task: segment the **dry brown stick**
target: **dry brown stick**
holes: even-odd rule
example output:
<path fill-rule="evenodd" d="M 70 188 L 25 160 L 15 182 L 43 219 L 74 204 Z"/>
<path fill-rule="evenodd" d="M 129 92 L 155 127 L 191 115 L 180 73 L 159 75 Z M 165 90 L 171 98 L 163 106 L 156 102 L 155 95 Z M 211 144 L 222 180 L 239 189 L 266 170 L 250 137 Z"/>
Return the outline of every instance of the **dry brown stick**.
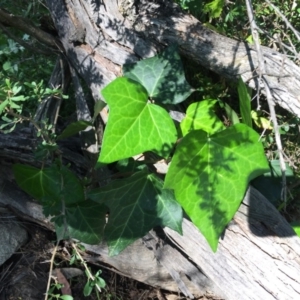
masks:
<path fill-rule="evenodd" d="M 258 59 L 258 69 L 257 71 L 259 76 L 258 81 L 258 94 L 259 96 L 260 83 L 264 82 L 264 87 L 269 108 L 271 117 L 273 123 L 276 143 L 279 155 L 280 166 L 282 174 L 282 199 L 286 204 L 286 168 L 284 159 L 283 154 L 283 149 L 279 131 L 279 127 L 278 124 L 275 110 L 275 106 L 272 95 L 269 85 L 268 80 L 263 74 L 266 73 L 262 50 L 260 45 L 258 28 L 255 21 L 254 16 L 252 4 L 251 0 L 246 0 L 247 12 L 250 24 L 253 40 L 256 48 Z"/>

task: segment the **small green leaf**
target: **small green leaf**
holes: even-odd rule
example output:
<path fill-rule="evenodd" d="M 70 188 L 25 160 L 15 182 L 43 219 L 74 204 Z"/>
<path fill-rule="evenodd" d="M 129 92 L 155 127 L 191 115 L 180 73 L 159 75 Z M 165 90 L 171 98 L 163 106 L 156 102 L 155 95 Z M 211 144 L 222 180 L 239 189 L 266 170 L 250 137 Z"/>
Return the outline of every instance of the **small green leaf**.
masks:
<path fill-rule="evenodd" d="M 7 71 L 12 68 L 11 62 L 10 61 L 6 61 L 3 65 L 3 70 Z"/>
<path fill-rule="evenodd" d="M 10 100 L 15 101 L 23 101 L 27 100 L 27 96 L 26 98 L 24 95 L 20 95 L 18 96 L 14 96 L 10 98 Z"/>
<path fill-rule="evenodd" d="M 177 104 L 185 100 L 193 91 L 193 90 L 186 80 L 184 74 L 183 68 L 180 57 L 175 46 L 171 46 L 161 53 L 154 57 L 143 60 L 133 64 L 127 64 L 123 66 L 123 72 L 124 76 L 138 82 L 145 87 L 151 99 L 164 104 Z"/>
<path fill-rule="evenodd" d="M 0 114 L 2 114 L 2 113 L 5 108 L 9 103 L 9 100 L 7 99 L 5 100 L 1 103 L 0 104 Z"/>
<path fill-rule="evenodd" d="M 105 280 L 103 278 L 96 276 L 95 277 L 95 283 L 101 288 L 105 288 L 106 284 Z"/>
<path fill-rule="evenodd" d="M 94 286 L 92 282 L 91 281 L 87 281 L 87 282 L 84 287 L 83 293 L 85 297 L 86 297 L 90 295 L 92 291 Z"/>
<path fill-rule="evenodd" d="M 241 114 L 244 125 L 245 124 L 252 128 L 251 108 L 251 97 L 247 88 L 247 87 L 241 78 L 240 76 L 238 83 L 238 87 L 239 101 Z"/>
<path fill-rule="evenodd" d="M 101 203 L 105 203 L 110 209 L 109 219 L 105 231 L 106 240 L 109 246 L 109 255 L 116 255 L 137 239 L 142 237 L 151 229 L 155 226 L 167 226 L 181 233 L 182 211 L 180 206 L 176 201 L 171 191 L 162 189 L 163 185 L 159 179 L 142 171 L 135 174 L 128 178 L 114 181 L 105 187 L 100 189 L 94 190 L 88 193 L 88 197 L 93 200 Z"/>
<path fill-rule="evenodd" d="M 15 95 L 19 93 L 22 89 L 22 86 L 21 86 L 16 83 L 16 85 L 15 83 L 12 89 L 13 94 Z"/>
<path fill-rule="evenodd" d="M 177 138 L 177 134 L 175 126 L 167 111 L 160 107 L 151 103 L 147 103 L 148 99 L 147 92 L 139 83 L 124 77 L 122 77 L 115 80 L 103 89 L 102 93 L 109 106 L 110 111 L 107 125 L 104 133 L 103 142 L 98 163 L 109 163 L 136 155 L 146 151 L 153 151 L 163 157 L 167 157 L 172 149 Z"/>
<path fill-rule="evenodd" d="M 218 117 L 216 115 L 214 111 L 215 104 L 219 101 L 215 100 L 207 100 L 209 99 L 197 102 L 190 105 L 187 110 L 186 115 L 180 125 L 181 126 L 182 134 L 185 135 L 190 131 L 193 130 L 201 129 L 211 134 L 221 130 L 225 129 L 225 127 Z"/>
<path fill-rule="evenodd" d="M 269 118 L 269 120 L 261 116 L 261 112 L 256 111 L 252 110 L 251 112 L 251 116 L 257 127 L 264 129 L 272 130 L 273 128 L 271 124 L 271 120 Z"/>
<path fill-rule="evenodd" d="M 205 4 L 204 8 L 204 12 L 210 13 L 209 14 L 210 18 L 219 18 L 222 12 L 225 2 L 225 0 L 214 0 L 210 2 L 206 4 Z"/>
<path fill-rule="evenodd" d="M 68 295 L 61 295 L 59 299 L 64 300 L 74 300 L 74 298 L 72 296 Z"/>
<path fill-rule="evenodd" d="M 193 222 L 200 230 L 207 240 L 213 251 L 217 251 L 218 239 L 225 227 L 232 218 L 237 210 L 242 200 L 247 187 L 250 180 L 262 174 L 268 170 L 268 163 L 265 157 L 262 145 L 259 141 L 259 135 L 247 126 L 243 124 L 238 124 L 211 135 L 201 130 L 192 131 L 185 136 L 178 146 L 173 158 L 165 180 L 165 188 L 174 189 L 176 198 Z"/>
<path fill-rule="evenodd" d="M 81 120 L 82 121 L 79 121 L 69 124 L 65 129 L 57 138 L 57 140 L 60 140 L 74 135 L 84 130 L 88 127 L 94 125 L 90 122 Z"/>
<path fill-rule="evenodd" d="M 220 101 L 219 103 L 220 107 L 224 109 L 226 113 L 227 118 L 229 119 L 232 125 L 239 124 L 240 122 L 240 121 L 237 114 L 227 103 Z"/>

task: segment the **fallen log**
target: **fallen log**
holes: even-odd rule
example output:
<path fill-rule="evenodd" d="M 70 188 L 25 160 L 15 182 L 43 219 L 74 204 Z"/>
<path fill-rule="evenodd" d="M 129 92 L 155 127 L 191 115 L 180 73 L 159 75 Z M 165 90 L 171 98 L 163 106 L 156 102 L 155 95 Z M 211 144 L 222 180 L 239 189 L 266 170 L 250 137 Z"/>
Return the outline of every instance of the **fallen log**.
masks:
<path fill-rule="evenodd" d="M 180 53 L 195 62 L 227 78 L 236 79 L 240 76 L 252 88 L 257 89 L 259 77 L 257 72 L 258 60 L 255 48 L 243 41 L 240 41 L 223 36 L 209 29 L 203 25 L 194 17 L 184 12 L 175 4 L 170 1 L 139 1 L 135 3 L 131 1 L 112 1 L 95 5 L 93 0 L 82 2 L 80 0 L 68 1 L 66 6 L 63 0 L 57 1 L 46 1 L 57 29 L 63 47 L 70 62 L 90 88 L 95 100 L 101 100 L 100 90 L 116 77 L 122 74 L 122 64 L 135 62 L 140 59 L 153 56 L 167 45 L 174 44 L 178 45 Z M 267 80 L 275 103 L 300 117 L 300 68 L 284 55 L 270 48 L 263 47 L 263 56 L 267 74 L 263 74 Z M 78 33 L 79 37 L 74 38 L 74 32 Z M 262 91 L 264 92 L 263 84 L 261 83 Z"/>
<path fill-rule="evenodd" d="M 118 273 L 153 286 L 172 291 L 180 291 L 191 298 L 195 296 L 211 294 L 222 299 L 236 300 L 245 299 L 298 299 L 300 295 L 300 241 L 288 223 L 270 203 L 254 188 L 250 187 L 238 211 L 224 233 L 216 253 L 212 252 L 206 241 L 199 231 L 189 220 L 185 219 L 183 223 L 183 236 L 166 227 L 159 233 L 152 231 L 142 239 L 136 241 L 117 256 L 109 257 L 106 244 L 96 245 L 85 245 L 87 250 L 91 255 L 86 255 L 86 260 L 93 263 L 101 262 Z M 0 175 L 2 190 L 0 196 L 0 204 L 9 206 L 20 212 L 17 216 L 42 224 L 50 230 L 54 228 L 50 221 L 43 216 L 42 208 L 38 203 L 34 202 L 24 193 L 16 188 L 15 184 L 7 179 L 12 170 L 1 168 L 4 172 Z"/>
<path fill-rule="evenodd" d="M 252 188 L 249 189 L 239 210 L 225 231 L 216 254 L 212 253 L 203 237 L 190 221 L 184 220 L 184 235 L 181 236 L 167 228 L 163 229 L 166 236 L 152 232 L 126 249 L 118 257 L 108 257 L 106 245 L 87 247 L 89 251 L 99 255 L 97 259 L 110 265 L 118 272 L 153 285 L 172 290 L 179 289 L 188 296 L 199 293 L 204 294 L 209 291 L 224 299 L 298 299 L 300 291 L 299 256 L 299 240 L 282 216 L 269 204 L 267 200 Z M 69 62 L 91 90 L 95 101 L 101 100 L 100 90 L 117 76 L 122 74 L 122 65 L 152 56 L 167 45 L 177 43 L 181 54 L 214 71 L 228 78 L 242 77 L 247 84 L 254 88 L 258 85 L 256 51 L 246 43 L 222 36 L 206 28 L 190 15 L 184 13 L 175 5 L 168 1 L 137 1 L 126 6 L 127 1 L 103 1 L 97 5 L 95 1 L 66 0 L 46 1 L 57 30 L 61 44 L 60 49 L 67 58 Z M 264 74 L 268 80 L 275 102 L 300 117 L 300 68 L 282 54 L 267 48 L 262 48 L 268 74 Z M 16 189 L 7 179 L 9 172 L 5 172 L 2 183 L 5 187 L 1 190 L 0 199 L 1 203 L 13 205 L 27 216 L 46 224 L 49 229 L 52 225 L 43 218 L 40 205 L 27 199 L 20 204 L 22 196 L 10 194 Z M 170 255 L 176 259 L 177 265 L 171 264 Z M 24 160 L 30 162 L 30 155 L 24 156 Z M 3 148 L 3 153 L 9 156 L 9 151 Z"/>

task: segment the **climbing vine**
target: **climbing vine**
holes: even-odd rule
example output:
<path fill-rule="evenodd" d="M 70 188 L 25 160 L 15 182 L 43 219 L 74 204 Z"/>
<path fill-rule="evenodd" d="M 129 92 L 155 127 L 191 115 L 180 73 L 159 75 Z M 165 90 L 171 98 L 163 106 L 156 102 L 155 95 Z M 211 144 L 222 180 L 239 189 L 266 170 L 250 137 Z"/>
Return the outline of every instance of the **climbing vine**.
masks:
<path fill-rule="evenodd" d="M 109 115 L 96 168 L 111 163 L 124 160 L 132 164 L 131 171 L 121 179 L 113 180 L 101 188 L 88 188 L 85 181 L 80 180 L 59 160 L 51 166 L 40 169 L 20 164 L 14 166 L 15 177 L 20 187 L 43 204 L 45 214 L 53 216 L 58 238 L 75 238 L 87 243 L 98 243 L 104 239 L 108 243 L 110 255 L 116 255 L 137 239 L 143 236 L 152 228 L 158 226 L 167 226 L 182 234 L 182 208 L 205 237 L 213 251 L 217 250 L 218 240 L 224 229 L 233 217 L 241 202 L 250 181 L 270 169 L 258 134 L 249 126 L 251 118 L 244 124 L 239 122 L 227 128 L 216 114 L 216 108 L 219 103 L 218 99 L 207 99 L 191 104 L 188 108 L 184 118 L 178 126 L 168 113 L 168 107 L 174 107 L 185 100 L 194 90 L 188 83 L 185 78 L 181 61 L 175 47 L 170 47 L 156 56 L 136 63 L 123 66 L 123 77 L 117 78 L 105 87 L 101 92 L 109 108 Z M 146 152 L 154 154 L 156 158 L 163 159 L 168 168 L 165 176 L 158 175 L 152 165 L 156 162 L 147 160 L 134 165 L 132 157 Z M 78 132 L 91 125 L 89 122 L 77 122 L 69 126 L 57 139 L 61 139 Z M 243 110 L 243 118 L 247 118 L 247 104 Z"/>

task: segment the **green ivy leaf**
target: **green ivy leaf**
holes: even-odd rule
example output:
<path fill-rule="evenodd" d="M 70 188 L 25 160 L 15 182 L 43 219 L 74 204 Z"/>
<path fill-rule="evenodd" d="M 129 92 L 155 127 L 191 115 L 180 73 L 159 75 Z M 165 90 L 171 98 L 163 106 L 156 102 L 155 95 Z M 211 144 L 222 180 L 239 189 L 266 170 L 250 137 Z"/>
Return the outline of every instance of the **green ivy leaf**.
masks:
<path fill-rule="evenodd" d="M 211 135 L 201 130 L 192 131 L 185 136 L 178 146 L 165 179 L 165 188 L 174 189 L 176 198 L 193 222 L 200 230 L 207 240 L 213 251 L 217 251 L 218 239 L 225 227 L 232 218 L 237 210 L 242 200 L 247 187 L 250 180 L 264 173 L 269 169 L 267 161 L 265 157 L 262 145 L 259 141 L 259 135 L 247 126 L 243 124 L 238 124 L 222 131 Z"/>
<path fill-rule="evenodd" d="M 137 239 L 144 236 L 149 230 L 156 226 L 167 226 L 181 233 L 182 213 L 181 208 L 174 198 L 172 191 L 163 189 L 163 183 L 153 175 L 150 175 L 142 171 L 136 173 L 130 177 L 125 179 L 115 181 L 103 188 L 91 191 L 87 194 L 89 198 L 100 203 L 104 203 L 110 208 L 110 213 L 107 225 L 105 229 L 105 237 L 109 246 L 109 253 L 111 256 L 116 255 Z"/>
<path fill-rule="evenodd" d="M 218 101 L 216 100 L 207 99 L 200 102 L 194 103 L 189 106 L 186 113 L 185 117 L 180 124 L 183 136 L 187 134 L 189 131 L 194 130 L 201 129 L 211 134 L 226 128 L 217 116 L 214 111 L 215 106 Z"/>
<path fill-rule="evenodd" d="M 109 208 L 105 205 L 100 203 L 100 204 L 90 200 L 85 200 L 87 201 L 80 202 L 75 205 L 70 206 L 66 206 L 65 211 L 65 215 L 61 215 L 52 219 L 55 223 L 56 232 L 58 240 L 69 238 L 74 238 L 79 240 L 82 242 L 90 244 L 98 244 L 102 239 L 105 226 L 106 222 L 105 218 Z"/>
<path fill-rule="evenodd" d="M 164 157 L 168 156 L 177 138 L 176 128 L 171 118 L 164 109 L 154 104 L 148 103 L 148 98 L 146 90 L 138 83 L 125 77 L 122 77 L 115 80 L 102 90 L 102 93 L 109 106 L 110 111 L 107 125 L 104 134 L 102 147 L 98 161 L 100 163 L 109 163 L 136 155 L 146 151 L 153 151 L 159 155 Z"/>
<path fill-rule="evenodd" d="M 94 125 L 90 122 L 81 120 L 81 121 L 74 122 L 68 125 L 64 130 L 57 138 L 57 140 L 60 140 L 74 135 L 85 129 L 90 126 L 92 126 Z"/>
<path fill-rule="evenodd" d="M 180 57 L 175 46 L 171 46 L 161 53 L 154 57 L 143 60 L 133 64 L 127 64 L 123 66 L 123 72 L 124 76 L 138 82 L 143 85 L 146 89 L 150 98 L 160 103 L 167 104 L 177 104 L 185 100 L 193 91 L 193 90 L 186 80 L 184 74 L 183 68 Z"/>
<path fill-rule="evenodd" d="M 34 198 L 42 202 L 44 207 L 44 213 L 47 215 L 57 215 L 61 214 L 62 208 L 62 202 L 66 205 L 70 205 L 84 200 L 84 190 L 82 184 L 74 174 L 67 168 L 63 166 L 52 165 L 51 167 L 42 169 L 42 170 L 30 166 L 19 164 L 15 164 L 13 167 L 14 175 L 18 185 L 26 192 Z"/>

